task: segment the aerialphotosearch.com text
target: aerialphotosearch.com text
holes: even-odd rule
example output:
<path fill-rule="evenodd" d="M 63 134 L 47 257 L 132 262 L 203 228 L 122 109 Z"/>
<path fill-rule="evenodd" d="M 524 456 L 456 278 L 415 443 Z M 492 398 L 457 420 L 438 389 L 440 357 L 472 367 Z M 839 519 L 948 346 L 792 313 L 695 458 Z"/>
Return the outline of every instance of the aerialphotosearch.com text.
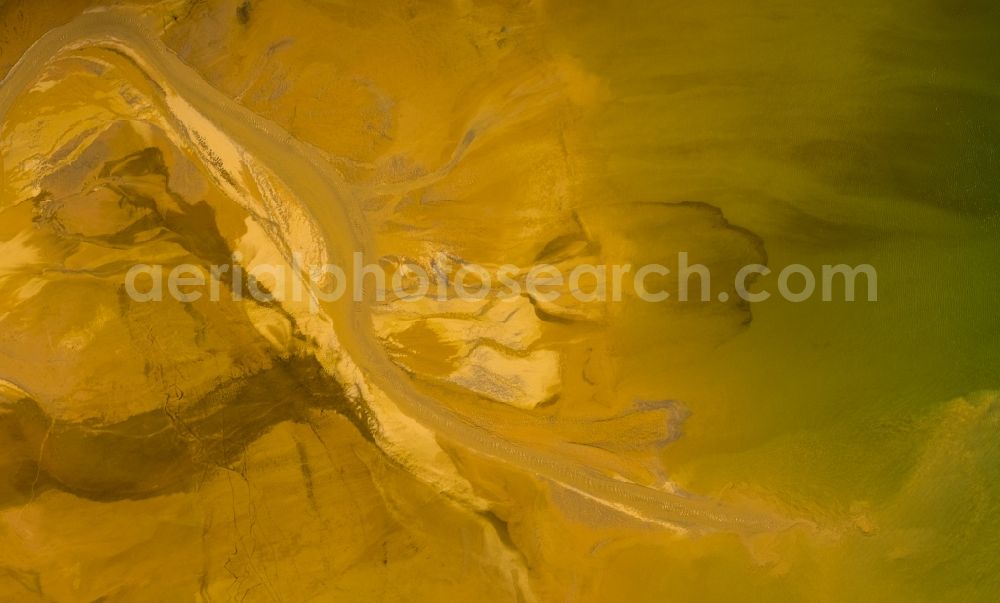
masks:
<path fill-rule="evenodd" d="M 526 267 L 509 264 L 488 268 L 472 263 L 431 261 L 426 264 L 400 260 L 369 262 L 361 252 L 354 252 L 350 266 L 331 264 L 303 266 L 298 253 L 290 265 L 261 263 L 245 267 L 241 253 L 236 252 L 230 264 L 203 266 L 192 264 L 165 265 L 137 264 L 126 273 L 125 289 L 132 301 L 151 302 L 168 298 L 188 304 L 204 298 L 216 302 L 226 295 L 237 300 L 248 297 L 263 303 L 290 299 L 294 301 L 308 300 L 315 308 L 322 302 L 334 302 L 347 296 L 354 301 L 414 301 L 422 299 L 451 300 L 511 299 L 526 294 L 541 302 L 555 302 L 566 295 L 581 303 L 619 302 L 630 298 L 652 303 L 675 302 L 762 302 L 775 295 L 793 303 L 815 298 L 825 301 L 877 301 L 877 273 L 873 265 L 826 264 L 814 269 L 802 264 L 790 264 L 777 270 L 761 264 L 748 264 L 722 278 L 703 265 L 692 260 L 687 252 L 679 252 L 672 263 L 630 264 L 540 264 Z M 774 275 L 772 291 L 759 286 L 763 277 Z"/>

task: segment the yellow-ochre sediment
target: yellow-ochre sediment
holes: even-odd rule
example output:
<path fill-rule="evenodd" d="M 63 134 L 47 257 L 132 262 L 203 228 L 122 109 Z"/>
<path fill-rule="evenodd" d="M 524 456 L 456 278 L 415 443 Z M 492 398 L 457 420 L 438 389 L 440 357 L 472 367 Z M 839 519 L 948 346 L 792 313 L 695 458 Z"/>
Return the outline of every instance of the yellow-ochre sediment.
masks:
<path fill-rule="evenodd" d="M 991 600 L 997 520 L 998 348 L 995 147 L 995 71 L 985 52 L 1000 14 L 985 4 L 951 12 L 934 3 L 715 5 L 556 3 L 245 2 L 0 3 L 0 600 L 571 600 Z M 869 266 L 850 297 L 843 272 L 828 280 L 824 269 Z M 157 279 L 181 270 L 200 277 L 153 295 Z M 389 283 L 413 285 L 418 272 L 433 278 L 426 290 L 406 296 Z M 573 277 L 533 287 L 540 266 Z M 816 295 L 795 298 L 805 272 L 817 274 Z M 675 277 L 697 263 L 690 293 Z"/>

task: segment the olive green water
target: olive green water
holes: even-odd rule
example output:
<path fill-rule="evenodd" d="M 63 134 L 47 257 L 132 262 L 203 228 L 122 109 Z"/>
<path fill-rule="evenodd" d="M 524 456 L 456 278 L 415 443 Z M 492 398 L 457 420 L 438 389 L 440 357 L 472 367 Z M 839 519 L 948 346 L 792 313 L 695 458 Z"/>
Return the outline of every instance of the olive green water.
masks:
<path fill-rule="evenodd" d="M 743 557 L 706 554 L 676 574 L 656 574 L 657 561 L 644 560 L 656 593 L 727 599 L 748 585 L 772 590 L 766 600 L 806 598 L 810 600 L 992 600 L 999 586 L 992 559 L 1000 541 L 997 401 L 972 393 L 1000 387 L 1000 283 L 996 271 L 1000 257 L 1000 117 L 1000 64 L 995 51 L 1000 12 L 989 2 L 711 3 L 665 2 L 553 7 L 552 31 L 565 51 L 582 57 L 590 70 L 608 75 L 608 106 L 591 122 L 588 134 L 569 143 L 600 159 L 581 169 L 595 182 L 593 204 L 652 199 L 708 201 L 722 208 L 730 220 L 763 236 L 772 269 L 799 262 L 819 271 L 821 264 L 870 263 L 877 268 L 879 301 L 790 303 L 774 299 L 754 306 L 752 326 L 742 336 L 707 351 L 693 345 L 686 355 L 641 327 L 623 336 L 645 355 L 638 388 L 664 385 L 693 410 L 683 437 L 665 453 L 683 483 L 704 493 L 747 481 L 837 521 L 851 516 L 863 529 L 814 550 L 805 546 L 790 567 L 762 579 Z M 774 273 L 761 284 L 775 292 Z M 726 585 L 704 587 L 724 574 Z"/>

